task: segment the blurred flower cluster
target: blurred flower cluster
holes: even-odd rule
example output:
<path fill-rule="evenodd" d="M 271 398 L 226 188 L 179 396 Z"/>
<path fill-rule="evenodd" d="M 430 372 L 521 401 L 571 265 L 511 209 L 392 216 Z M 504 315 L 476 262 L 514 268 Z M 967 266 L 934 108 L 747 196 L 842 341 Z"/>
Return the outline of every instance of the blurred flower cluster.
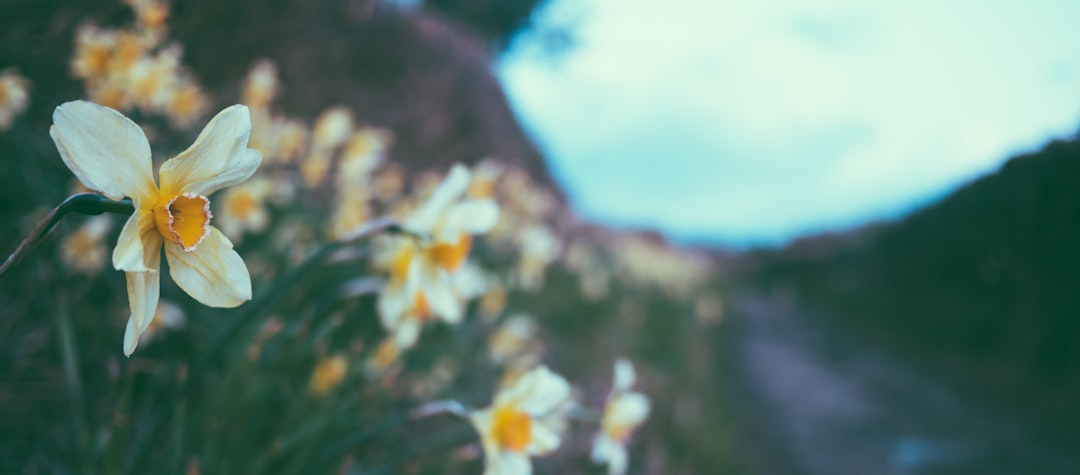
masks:
<path fill-rule="evenodd" d="M 76 36 L 74 56 L 71 62 L 71 74 L 85 82 L 88 100 L 121 111 L 133 108 L 148 113 L 164 115 L 177 127 L 189 126 L 209 109 L 209 100 L 186 68 L 181 64 L 182 48 L 179 44 L 165 42 L 169 9 L 163 0 L 127 0 L 135 12 L 136 24 L 128 29 L 101 28 L 89 23 L 82 26 Z"/>
<path fill-rule="evenodd" d="M 275 111 L 275 100 L 287 91 L 272 60 L 254 59 L 235 105 L 218 112 L 186 151 L 168 150 L 176 140 L 157 142 L 121 113 L 164 116 L 182 138 L 200 129 L 212 102 L 182 62 L 181 45 L 168 42 L 168 4 L 155 0 L 130 0 L 137 23 L 126 30 L 83 25 L 76 34 L 71 73 L 84 81 L 87 100 L 57 106 L 52 134 L 60 155 L 84 188 L 114 200 L 130 199 L 133 212 L 119 232 L 108 216 L 89 218 L 61 239 L 59 254 L 72 279 L 112 282 L 116 276 L 100 273 L 112 248 L 112 266 L 126 273 L 126 287 L 93 284 L 114 303 L 92 307 L 97 313 L 116 313 L 122 301 L 131 309 L 123 347 L 130 360 L 107 358 L 109 393 L 126 394 L 101 411 L 116 415 L 98 420 L 90 434 L 105 455 L 132 446 L 119 434 L 171 444 L 136 443 L 128 468 L 165 456 L 185 461 L 191 472 L 263 471 L 279 464 L 284 472 L 343 471 L 360 466 L 410 468 L 416 454 L 438 453 L 444 463 L 484 467 L 489 474 L 531 473 L 533 457 L 568 452 L 551 470 L 565 472 L 590 461 L 622 474 L 631 463 L 632 435 L 650 413 L 649 376 L 642 378 L 623 354 L 643 353 L 656 335 L 629 336 L 634 311 L 601 320 L 608 308 L 646 307 L 650 301 L 698 299 L 713 272 L 703 258 L 640 235 L 598 229 L 573 217 L 556 192 L 532 181 L 527 171 L 493 157 L 443 170 L 413 169 L 393 160 L 394 132 L 361 122 L 347 105 L 330 106 L 310 121 Z M 174 426 L 177 435 L 147 435 L 131 425 Z M 227 413 L 257 419 L 258 430 L 224 421 Z M 718 314 L 717 297 L 710 296 L 698 313 Z M 151 381 L 125 382 L 131 372 L 153 374 Z M 175 156 L 161 164 L 154 179 L 152 156 Z M 432 427 L 451 434 L 440 439 L 422 436 Z M 611 340 L 577 341 L 574 336 L 600 335 Z M 229 451 L 251 455 L 240 462 Z M 167 269 L 175 286 L 161 280 Z"/>

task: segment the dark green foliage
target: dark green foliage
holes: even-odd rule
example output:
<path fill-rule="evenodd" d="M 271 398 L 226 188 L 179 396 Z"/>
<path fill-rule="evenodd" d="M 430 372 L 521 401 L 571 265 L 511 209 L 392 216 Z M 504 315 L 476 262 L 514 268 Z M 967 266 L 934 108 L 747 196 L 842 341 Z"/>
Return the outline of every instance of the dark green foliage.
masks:
<path fill-rule="evenodd" d="M 899 221 L 847 236 L 828 236 L 798 243 L 780 252 L 761 254 L 764 282 L 798 290 L 800 296 L 838 318 L 844 324 L 897 349 L 939 373 L 977 389 L 981 395 L 1042 419 L 1059 422 L 1080 420 L 1080 410 L 1071 402 L 1080 397 L 1080 210 L 1080 140 L 1055 140 L 1039 151 L 1011 159 L 996 172 L 964 186 L 946 198 Z"/>

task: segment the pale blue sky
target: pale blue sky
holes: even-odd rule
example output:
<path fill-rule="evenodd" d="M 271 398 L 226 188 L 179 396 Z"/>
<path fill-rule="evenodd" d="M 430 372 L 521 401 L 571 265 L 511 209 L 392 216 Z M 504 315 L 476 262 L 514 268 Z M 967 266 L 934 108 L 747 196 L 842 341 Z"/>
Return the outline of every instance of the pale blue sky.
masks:
<path fill-rule="evenodd" d="M 499 69 L 514 108 L 546 153 L 581 216 L 609 224 L 656 227 L 672 237 L 740 245 L 779 243 L 803 233 L 851 226 L 873 219 L 896 216 L 994 168 L 1014 153 L 1036 149 L 1051 138 L 1074 135 L 1080 125 L 1080 0 L 918 0 L 887 2 L 868 0 L 751 1 L 695 0 L 553 0 L 540 21 L 574 25 L 579 44 L 554 61 L 524 42 L 500 62 Z"/>

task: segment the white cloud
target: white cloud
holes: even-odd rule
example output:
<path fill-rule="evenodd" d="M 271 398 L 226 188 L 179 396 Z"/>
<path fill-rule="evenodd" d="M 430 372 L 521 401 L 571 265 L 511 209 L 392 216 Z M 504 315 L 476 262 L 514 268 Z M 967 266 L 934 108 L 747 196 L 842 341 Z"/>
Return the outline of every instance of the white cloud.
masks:
<path fill-rule="evenodd" d="M 898 211 L 988 169 L 1019 150 L 1035 147 L 1052 136 L 1071 134 L 1080 124 L 1080 4 L 1068 1 L 879 2 L 868 0 L 754 2 L 593 0 L 585 6 L 579 45 L 554 67 L 526 54 L 506 58 L 500 68 L 515 107 L 548 152 L 580 210 L 590 218 L 659 226 L 670 233 L 776 240 L 823 226 L 847 224 Z M 581 6 L 569 0 L 555 0 L 552 15 Z"/>

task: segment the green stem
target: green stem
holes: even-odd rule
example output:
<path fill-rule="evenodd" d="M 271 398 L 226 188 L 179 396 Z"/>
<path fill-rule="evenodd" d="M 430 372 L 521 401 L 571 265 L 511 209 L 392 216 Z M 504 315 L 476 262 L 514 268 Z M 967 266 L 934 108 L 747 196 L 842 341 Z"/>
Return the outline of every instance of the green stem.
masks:
<path fill-rule="evenodd" d="M 90 442 L 86 425 L 83 388 L 78 367 L 78 353 L 65 300 L 61 295 L 57 303 L 57 322 L 61 355 L 66 383 L 68 388 L 75 419 L 74 423 L 82 468 L 81 473 L 91 473 Z"/>
<path fill-rule="evenodd" d="M 89 193 L 81 193 L 70 196 L 58 206 L 50 211 L 8 257 L 0 267 L 0 275 L 4 274 L 8 269 L 36 247 L 42 239 L 66 214 L 71 212 L 89 215 L 99 215 L 105 213 L 128 215 L 134 213 L 134 206 L 130 200 L 112 201 L 100 195 Z"/>
<path fill-rule="evenodd" d="M 244 306 L 244 311 L 239 317 L 229 320 L 227 325 L 210 344 L 193 365 L 186 383 L 189 389 L 193 387 L 202 370 L 212 363 L 242 329 L 250 323 L 264 310 L 288 294 L 287 290 L 307 276 L 308 272 L 317 271 L 324 260 L 339 250 L 380 231 L 401 232 L 398 223 L 390 218 L 375 220 L 353 232 L 348 240 L 329 243 L 321 248 L 288 273 L 275 281 L 271 288 L 260 293 L 258 297 Z"/>

